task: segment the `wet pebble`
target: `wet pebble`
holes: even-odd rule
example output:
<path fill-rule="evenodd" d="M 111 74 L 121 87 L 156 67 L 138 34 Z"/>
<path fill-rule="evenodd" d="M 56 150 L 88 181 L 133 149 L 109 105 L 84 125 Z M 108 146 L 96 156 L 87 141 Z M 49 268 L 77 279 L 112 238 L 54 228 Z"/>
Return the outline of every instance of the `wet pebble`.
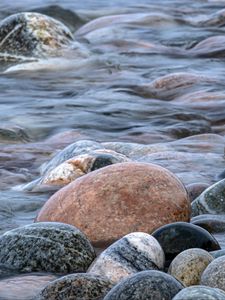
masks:
<path fill-rule="evenodd" d="M 170 274 L 180 281 L 186 286 L 197 285 L 199 284 L 202 272 L 203 272 L 208 265 L 213 259 L 213 257 L 206 251 L 202 249 L 194 248 L 190 249 L 188 249 L 184 251 L 177 255 L 171 263 L 168 272 Z"/>
<path fill-rule="evenodd" d="M 178 293 L 172 300 L 225 300 L 225 293 L 221 290 L 216 288 L 206 287 L 208 286 L 203 286 L 197 285 L 199 286 L 193 286 L 185 288 Z"/>
<path fill-rule="evenodd" d="M 36 296 L 35 300 L 44 300 L 69 299 L 96 300 L 104 299 L 103 298 L 112 287 L 112 282 L 109 280 L 103 277 L 91 274 L 81 273 L 73 274 L 62 277 L 54 281 L 49 284 Z"/>
<path fill-rule="evenodd" d="M 199 226 L 205 229 L 211 233 L 217 233 L 224 232 L 225 230 L 225 215 L 217 215 L 207 214 L 204 214 L 193 217 L 191 220 L 191 223 Z"/>
<path fill-rule="evenodd" d="M 192 207 L 192 216 L 194 216 L 202 214 L 225 214 L 225 179 L 222 180 L 214 184 L 208 188 L 198 197 L 193 201 L 191 205 Z"/>
<path fill-rule="evenodd" d="M 209 187 L 209 185 L 205 183 L 192 183 L 194 184 L 190 184 L 186 186 L 187 191 L 191 202 L 197 198 L 205 189 Z"/>
<path fill-rule="evenodd" d="M 114 282 L 118 282 L 123 278 L 133 274 L 137 272 L 143 271 L 149 269 L 156 269 L 156 270 L 164 268 L 164 260 L 165 260 L 163 251 L 157 240 L 150 235 L 146 233 L 138 232 L 134 232 L 136 233 L 131 233 L 125 236 L 113 244 L 108 248 L 100 254 L 100 255 L 93 263 L 89 269 L 89 272 L 99 275 L 102 275 L 108 278 Z"/>
<path fill-rule="evenodd" d="M 25 272 L 42 271 L 56 273 L 82 272 L 87 270 L 87 269 L 95 257 L 95 253 L 93 248 L 83 233 L 75 227 L 65 224 L 52 222 L 50 223 L 37 223 L 18 228 L 7 232 L 0 237 L 0 263 L 7 267 L 12 268 L 20 272 Z"/>
<path fill-rule="evenodd" d="M 167 300 L 172 299 L 172 297 L 176 295 L 184 286 L 172 276 L 162 272 L 154 270 L 149 271 L 143 271 L 129 277 L 125 279 L 120 282 L 114 287 L 112 289 L 106 296 L 103 300 L 116 300 L 121 299 L 126 300 L 160 300 L 164 299 Z"/>
<path fill-rule="evenodd" d="M 221 256 L 213 260 L 207 267 L 202 274 L 201 279 L 201 284 L 204 285 L 216 288 L 219 288 L 225 291 L 225 256 Z"/>
<path fill-rule="evenodd" d="M 194 248 L 200 248 L 209 251 L 217 250 L 221 248 L 218 243 L 214 237 L 210 233 L 204 229 L 198 226 L 189 223 L 181 222 L 178 222 L 166 225 L 159 228 L 151 234 L 158 240 L 164 251 L 167 263 L 168 262 L 172 261 L 178 254 L 187 249 Z"/>
<path fill-rule="evenodd" d="M 217 257 L 224 256 L 225 254 L 225 249 L 220 249 L 222 250 L 211 251 L 210 254 L 215 258 L 219 258 Z"/>
<path fill-rule="evenodd" d="M 183 185 L 174 174 L 159 166 L 151 164 L 129 162 L 116 164 L 94 171 L 75 180 L 65 187 L 54 194 L 45 204 L 42 208 L 37 218 L 37 221 L 57 221 L 71 224 L 76 226 L 82 230 L 89 238 L 95 246 L 103 246 L 108 245 L 123 236 L 131 232 L 141 231 L 150 233 L 161 225 L 176 221 L 189 221 L 190 205 L 186 190 Z"/>

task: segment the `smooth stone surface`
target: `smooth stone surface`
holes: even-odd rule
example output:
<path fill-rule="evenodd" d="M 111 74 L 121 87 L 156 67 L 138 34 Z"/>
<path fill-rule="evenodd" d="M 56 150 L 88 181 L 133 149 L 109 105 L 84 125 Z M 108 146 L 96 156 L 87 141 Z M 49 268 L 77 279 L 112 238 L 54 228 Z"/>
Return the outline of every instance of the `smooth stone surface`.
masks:
<path fill-rule="evenodd" d="M 211 251 L 210 254 L 215 258 L 217 258 L 225 255 L 225 249 L 220 249 L 222 250 Z"/>
<path fill-rule="evenodd" d="M 201 277 L 201 284 L 204 285 L 216 288 L 219 288 L 225 291 L 225 256 L 221 256 L 213 260 L 208 266 L 203 273 Z"/>
<path fill-rule="evenodd" d="M 196 248 L 191 248 L 193 249 L 188 249 L 184 251 L 177 255 L 171 263 L 168 272 L 170 274 L 180 281 L 186 286 L 198 285 L 200 281 L 201 275 L 202 273 L 208 265 L 213 259 L 213 257 L 206 251 L 202 249 Z"/>
<path fill-rule="evenodd" d="M 95 253 L 93 248 L 84 234 L 76 228 L 70 225 L 52 222 L 48 223 L 45 223 L 37 223 L 18 228 L 7 232 L 0 237 L 0 263 L 6 266 L 22 272 L 42 271 L 62 274 L 74 272 L 85 272 L 95 257 Z"/>
<path fill-rule="evenodd" d="M 221 290 L 216 288 L 206 287 L 208 286 L 203 286 L 197 285 L 199 286 L 194 286 L 188 287 L 180 291 L 172 300 L 225 300 L 225 293 Z"/>
<path fill-rule="evenodd" d="M 116 300 L 120 299 L 127 300 L 169 300 L 179 292 L 183 287 L 183 285 L 173 277 L 165 273 L 158 271 L 153 270 L 149 271 L 143 271 L 138 273 L 123 280 L 114 287 L 112 289 L 106 296 L 103 300 Z"/>
<path fill-rule="evenodd" d="M 69 29 L 62 23 L 48 16 L 37 13 L 25 12 L 27 13 L 19 13 L 8 17 L 0 23 L 0 59 L 11 60 L 19 60 L 23 57 L 43 58 L 43 57 L 56 55 L 59 50 L 71 44 L 73 40 L 73 36 Z"/>
<path fill-rule="evenodd" d="M 192 207 L 192 216 L 194 216 L 202 214 L 225 214 L 225 179 L 222 180 L 214 184 L 207 189 L 197 198 L 193 201 L 191 205 Z"/>
<path fill-rule="evenodd" d="M 157 165 L 140 163 L 122 163 L 105 167 L 99 170 L 90 173 L 74 181 L 53 195 L 45 204 L 37 217 L 37 221 L 57 221 L 71 224 L 77 226 L 85 233 L 95 246 L 108 245 L 126 234 L 137 231 L 146 232 L 151 232 L 156 228 L 164 224 L 176 221 L 189 221 L 190 205 L 186 190 L 177 177 L 167 170 Z"/>
<path fill-rule="evenodd" d="M 90 274 L 80 273 L 68 275 L 54 281 L 46 286 L 34 300 L 51 300 L 62 299 L 67 300 L 65 299 L 99 300 L 103 298 L 112 287 L 112 283 L 107 279 L 103 277 Z"/>
<path fill-rule="evenodd" d="M 204 215 L 199 215 L 192 218 L 190 222 L 193 224 L 197 225 L 205 229 L 211 233 L 217 233 L 224 232 L 225 230 L 225 215 L 220 215 L 202 214 Z"/>
<path fill-rule="evenodd" d="M 19 275 L 7 278 L 0 280 L 0 299 L 3 300 L 11 300 L 15 299 L 22 300 L 30 300 L 34 298 L 48 283 L 56 279 L 57 277 L 53 275 L 49 274 L 45 274 L 41 273 L 42 274 L 30 273 L 32 274 Z"/>
<path fill-rule="evenodd" d="M 150 235 L 146 233 L 138 232 L 134 232 L 136 233 L 131 233 L 125 236 L 113 244 L 108 248 L 100 254 L 90 267 L 88 272 L 104 276 L 110 279 L 114 282 L 120 281 L 121 279 L 138 272 L 146 270 L 155 269 L 163 269 L 165 260 L 164 253 L 162 249 L 157 240 Z"/>
<path fill-rule="evenodd" d="M 209 184 L 203 183 L 192 183 L 194 184 L 190 184 L 186 186 L 187 191 L 191 202 L 197 198 L 205 189 L 209 187 Z"/>
<path fill-rule="evenodd" d="M 152 234 L 158 241 L 162 247 L 164 251 L 167 262 L 173 260 L 178 254 L 187 249 L 194 248 L 200 248 L 208 251 L 219 250 L 220 246 L 216 240 L 209 232 L 202 228 L 198 226 L 189 223 L 181 222 L 178 222 L 166 225 L 165 225 L 153 232 Z"/>

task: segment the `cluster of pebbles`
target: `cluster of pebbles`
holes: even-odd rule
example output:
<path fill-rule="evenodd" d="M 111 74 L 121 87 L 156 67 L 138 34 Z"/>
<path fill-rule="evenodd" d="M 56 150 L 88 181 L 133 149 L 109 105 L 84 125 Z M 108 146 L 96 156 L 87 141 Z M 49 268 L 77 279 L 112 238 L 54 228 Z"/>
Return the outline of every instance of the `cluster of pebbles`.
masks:
<path fill-rule="evenodd" d="M 104 300 L 122 299 L 183 300 L 225 299 L 225 250 L 221 249 L 218 236 L 225 230 L 225 178 L 212 185 L 189 186 L 188 191 L 178 177 L 167 169 L 155 164 L 133 161 L 128 154 L 132 147 L 123 148 L 108 143 L 108 148 L 99 143 L 91 141 L 80 141 L 66 147 L 41 168 L 40 178 L 20 188 L 27 190 L 47 189 L 52 186 L 58 189 L 43 206 L 34 223 L 8 231 L 0 237 L 0 276 L 4 278 L 0 282 L 0 298 L 4 299 L 4 289 L 14 291 L 14 299 L 53 300 L 61 299 Z M 0 37 L 4 37 L 0 45 L 0 59 L 20 59 L 30 57 L 37 59 L 47 56 L 53 56 L 73 45 L 72 35 L 62 24 L 50 18 L 35 13 L 25 13 L 10 17 L 0 25 Z M 28 43 L 16 46 L 14 42 L 18 33 Z M 156 93 L 161 89 L 156 81 L 150 90 Z M 198 54 L 204 53 L 201 44 L 195 47 Z M 88 35 L 88 25 L 79 33 Z M 40 30 L 35 26 L 41 24 Z"/>
<path fill-rule="evenodd" d="M 53 157 L 49 162 L 42 165 L 40 178 L 24 186 L 24 189 L 39 187 L 44 184 L 56 186 L 58 190 L 49 198 L 40 211 L 34 223 L 8 231 L 0 237 L 0 275 L 5 278 L 0 281 L 0 297 L 4 297 L 4 290 L 10 288 L 24 299 L 44 300 L 71 299 L 95 300 L 106 299 L 175 299 L 191 300 L 204 299 L 225 299 L 225 252 L 216 238 L 225 228 L 225 178 L 209 186 L 200 186 L 198 190 L 195 185 L 187 190 L 177 176 L 165 168 L 155 164 L 135 162 L 123 153 L 102 148 L 101 144 L 91 141 L 81 140 L 68 146 Z M 14 289 L 15 282 L 20 282 L 21 288 Z"/>

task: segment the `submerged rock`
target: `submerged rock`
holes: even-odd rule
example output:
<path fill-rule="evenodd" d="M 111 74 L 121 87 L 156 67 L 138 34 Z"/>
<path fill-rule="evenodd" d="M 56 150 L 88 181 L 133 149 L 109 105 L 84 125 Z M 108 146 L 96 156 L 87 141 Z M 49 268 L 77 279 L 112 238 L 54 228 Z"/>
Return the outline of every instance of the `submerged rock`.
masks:
<path fill-rule="evenodd" d="M 36 296 L 35 300 L 46 300 L 67 299 L 71 299 L 94 300 L 99 300 L 103 298 L 112 287 L 111 281 L 103 277 L 91 274 L 81 273 L 77 273 L 79 274 L 74 274 L 68 275 L 54 281 L 49 284 Z"/>
<path fill-rule="evenodd" d="M 193 201 L 191 205 L 192 207 L 192 216 L 194 216 L 202 214 L 225 214 L 225 179 L 222 180 L 214 184 L 208 188 L 198 197 Z"/>
<path fill-rule="evenodd" d="M 128 162 L 128 163 L 115 164 L 92 172 L 77 179 L 53 195 L 45 204 L 37 217 L 37 221 L 58 221 L 75 225 L 83 231 L 96 246 L 108 245 L 128 233 L 137 231 L 150 232 L 162 225 L 179 220 L 188 221 L 190 212 L 190 205 L 186 190 L 183 185 L 174 174 L 163 168 L 158 165 Z"/>
<path fill-rule="evenodd" d="M 51 223 L 37 223 L 18 228 L 7 232 L 0 237 L 0 263 L 6 266 L 14 269 L 20 272 L 26 272 L 41 271 L 64 274 L 74 272 L 85 272 L 95 257 L 95 253 L 93 248 L 83 233 L 76 228 L 70 225 L 59 223 L 49 222 Z"/>
<path fill-rule="evenodd" d="M 163 300 L 161 299 L 170 300 L 174 296 L 181 290 L 185 287 L 172 276 L 165 273 L 158 271 L 152 270 L 150 271 L 143 271 L 136 274 L 125 279 L 120 282 L 114 287 L 112 289 L 106 296 L 103 300 L 116 300 L 120 299 L 127 300 Z"/>
<path fill-rule="evenodd" d="M 213 259 L 212 255 L 211 255 L 206 251 L 202 249 L 196 248 L 191 248 L 193 249 L 188 249 L 184 251 L 177 255 L 171 263 L 168 272 L 173 276 L 180 281 L 186 286 L 190 286 L 199 284 L 202 272 L 203 272 L 208 265 Z"/>
<path fill-rule="evenodd" d="M 127 235 L 122 238 L 113 244 L 108 248 L 100 254 L 91 266 L 88 272 L 95 274 L 104 276 L 108 278 L 114 282 L 118 282 L 125 277 L 141 271 L 153 269 L 159 270 L 164 268 L 164 253 L 162 249 L 157 240 L 150 235 L 146 233 L 140 232 L 135 232 Z"/>
<path fill-rule="evenodd" d="M 30 12 L 26 12 L 9 16 L 0 23 L 0 60 L 10 60 L 17 61 L 24 57 L 27 58 L 43 58 L 51 56 L 56 56 L 59 51 L 68 46 L 73 42 L 73 36 L 69 29 L 62 23 L 48 16 L 37 13 Z"/>

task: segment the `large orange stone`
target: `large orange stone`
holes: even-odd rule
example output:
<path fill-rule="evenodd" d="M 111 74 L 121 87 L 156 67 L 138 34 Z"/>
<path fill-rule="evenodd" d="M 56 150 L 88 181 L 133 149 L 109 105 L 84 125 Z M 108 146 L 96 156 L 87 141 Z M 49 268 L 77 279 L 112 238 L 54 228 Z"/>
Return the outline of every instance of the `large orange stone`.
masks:
<path fill-rule="evenodd" d="M 62 222 L 74 225 L 84 232 L 95 246 L 105 246 L 111 243 L 128 233 L 139 231 L 150 233 L 162 225 L 178 221 L 189 221 L 190 211 L 190 202 L 186 191 L 183 185 L 176 176 L 166 169 L 157 165 L 131 162 L 111 165 L 90 173 L 74 181 L 54 194 L 44 205 L 39 214 L 36 221 L 55 221 Z"/>

